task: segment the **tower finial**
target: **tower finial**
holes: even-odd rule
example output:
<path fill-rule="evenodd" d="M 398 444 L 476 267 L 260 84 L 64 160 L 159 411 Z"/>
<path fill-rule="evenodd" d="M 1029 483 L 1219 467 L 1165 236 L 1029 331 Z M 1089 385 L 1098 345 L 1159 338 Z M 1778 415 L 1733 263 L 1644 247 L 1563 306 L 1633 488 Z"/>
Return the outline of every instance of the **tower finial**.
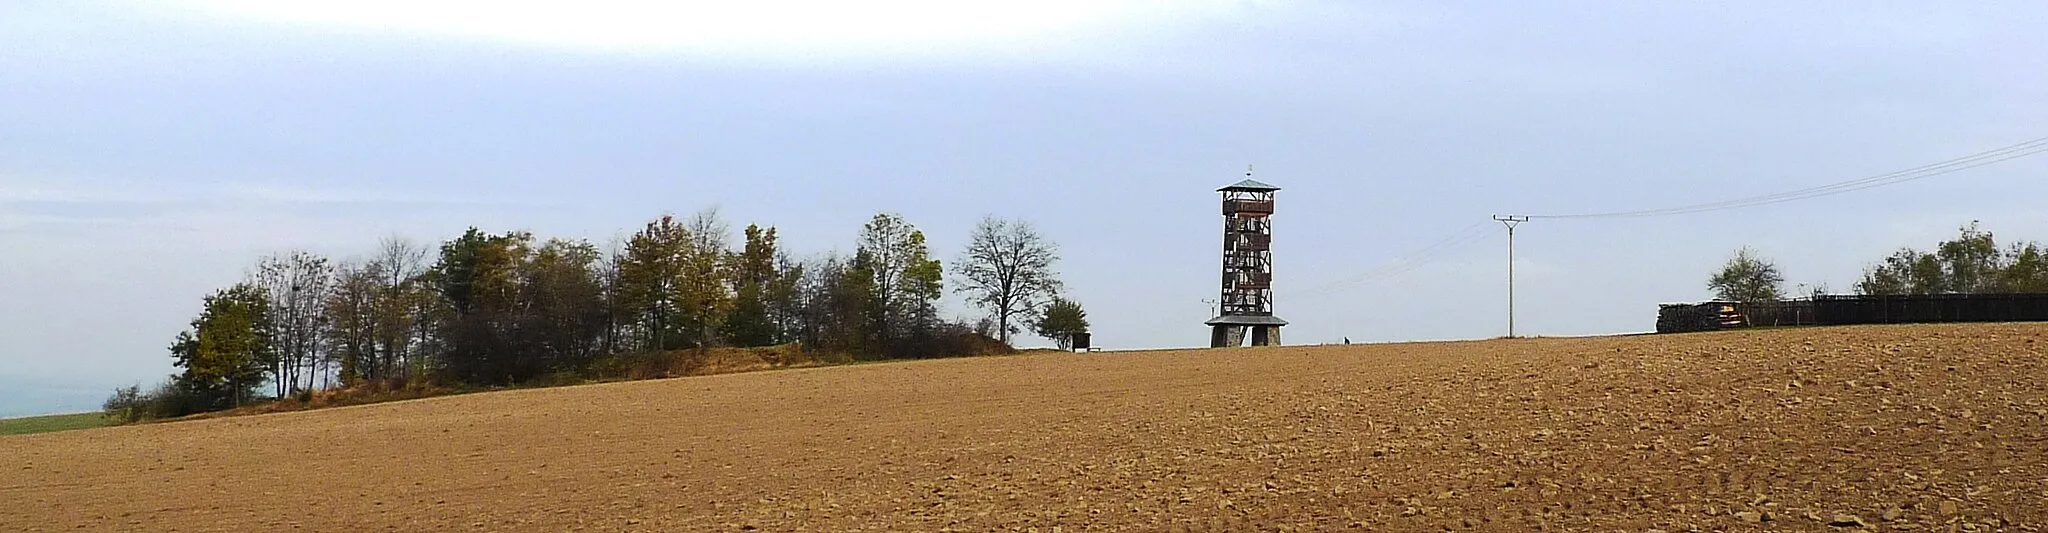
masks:
<path fill-rule="evenodd" d="M 1251 178 L 1253 174 L 1253 165 L 1249 164 L 1247 166 L 1247 172 L 1246 174 L 1247 178 Z"/>

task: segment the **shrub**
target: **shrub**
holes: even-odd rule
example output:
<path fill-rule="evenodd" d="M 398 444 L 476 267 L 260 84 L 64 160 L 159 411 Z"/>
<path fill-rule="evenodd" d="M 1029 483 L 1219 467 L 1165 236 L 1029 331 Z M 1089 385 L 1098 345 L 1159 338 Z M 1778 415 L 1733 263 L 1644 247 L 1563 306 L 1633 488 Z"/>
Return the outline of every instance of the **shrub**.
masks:
<path fill-rule="evenodd" d="M 118 423 L 130 423 L 139 420 L 142 415 L 148 412 L 148 406 L 144 404 L 144 399 L 140 392 L 139 385 L 134 385 L 129 387 L 119 388 L 103 403 L 103 412 L 106 417 Z"/>

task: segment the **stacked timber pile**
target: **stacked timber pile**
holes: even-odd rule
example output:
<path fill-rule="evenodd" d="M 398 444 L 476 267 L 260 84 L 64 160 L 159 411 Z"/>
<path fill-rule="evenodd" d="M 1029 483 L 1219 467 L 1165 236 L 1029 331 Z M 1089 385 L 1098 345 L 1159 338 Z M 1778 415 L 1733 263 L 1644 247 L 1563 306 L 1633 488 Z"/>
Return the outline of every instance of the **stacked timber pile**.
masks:
<path fill-rule="evenodd" d="M 1740 327 L 1745 323 L 1735 304 L 1726 302 L 1707 302 L 1698 304 L 1666 304 L 1660 305 L 1657 327 L 1657 333 L 1672 333 L 1706 331 Z"/>

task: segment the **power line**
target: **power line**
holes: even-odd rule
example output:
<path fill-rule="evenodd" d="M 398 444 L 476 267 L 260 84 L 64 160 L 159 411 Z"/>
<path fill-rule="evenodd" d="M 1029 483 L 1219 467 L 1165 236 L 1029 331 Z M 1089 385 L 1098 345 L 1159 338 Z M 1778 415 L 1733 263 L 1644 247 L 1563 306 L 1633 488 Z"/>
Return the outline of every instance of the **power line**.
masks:
<path fill-rule="evenodd" d="M 1827 196 L 1929 178 L 2048 152 L 2048 136 L 1944 161 L 1893 172 L 1830 184 L 1765 195 L 1699 204 L 1653 209 L 1597 213 L 1554 215 L 1528 215 L 1536 219 L 1577 219 L 1663 216 L 1706 212 L 1759 206 Z"/>
<path fill-rule="evenodd" d="M 1482 230 L 1471 236 L 1459 240 L 1438 249 L 1432 253 L 1412 258 L 1403 264 L 1395 265 L 1388 269 L 1360 279 L 1354 283 L 1366 283 L 1394 278 L 1404 274 L 1418 270 L 1448 256 L 1452 253 L 1478 242 L 1489 240 L 1493 234 Z"/>
<path fill-rule="evenodd" d="M 1308 294 L 1326 294 L 1331 290 L 1350 285 L 1355 285 L 1392 277 L 1412 271 L 1431 263 L 1465 246 L 1490 238 L 1493 234 L 1485 228 L 1486 222 L 1478 222 L 1429 245 L 1392 258 L 1373 267 L 1331 282 L 1308 289 L 1282 293 L 1279 297 L 1293 297 Z"/>
<path fill-rule="evenodd" d="M 1430 261 L 1444 252 L 1455 248 L 1485 234 L 1482 230 L 1484 223 L 1475 223 L 1474 225 L 1444 238 L 1428 246 L 1414 250 L 1347 277 L 1309 290 L 1292 292 L 1288 294 L 1298 294 L 1302 292 L 1318 292 L 1344 285 L 1360 283 L 1405 272 Z"/>
<path fill-rule="evenodd" d="M 1666 216 L 1751 207 L 1839 194 L 1939 176 L 2048 152 L 2048 136 L 2034 139 L 1953 159 L 1873 176 L 1772 194 L 1706 203 L 1655 209 L 1581 214 L 1516 216 L 1521 219 L 1579 219 Z M 1309 289 L 1279 294 L 1284 298 L 1327 294 L 1333 290 L 1390 278 L 1420 269 L 1462 248 L 1491 238 L 1494 233 L 1485 229 L 1489 221 L 1478 222 L 1429 245 L 1412 251 L 1350 276 Z"/>
<path fill-rule="evenodd" d="M 1751 207 L 1828 196 L 1939 176 L 2048 152 L 2048 137 L 2042 137 L 1953 159 L 1873 176 L 1772 194 L 1707 203 L 1656 209 L 1567 215 L 1496 216 L 1492 218 L 1507 225 L 1509 237 L 1509 269 L 1508 294 L 1509 336 L 1514 337 L 1513 232 L 1517 223 L 1535 219 L 1582 219 L 1661 216 L 1707 212 Z"/>

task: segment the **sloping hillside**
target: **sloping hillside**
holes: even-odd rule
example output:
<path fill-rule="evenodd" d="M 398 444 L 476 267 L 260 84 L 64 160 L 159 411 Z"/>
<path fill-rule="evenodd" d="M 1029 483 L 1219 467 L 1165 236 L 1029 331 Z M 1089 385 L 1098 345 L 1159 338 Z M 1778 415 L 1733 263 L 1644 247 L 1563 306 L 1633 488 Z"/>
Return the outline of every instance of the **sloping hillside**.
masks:
<path fill-rule="evenodd" d="M 1247 530 L 1364 528 L 1374 530 L 1822 530 L 1853 526 L 1903 530 L 1998 529 L 2035 532 L 2048 523 L 2048 325 L 1976 325 L 1799 329 L 1662 336 L 998 357 L 795 370 L 484 394 L 317 411 L 0 438 L 0 531 L 308 531 L 1055 530 Z"/>

